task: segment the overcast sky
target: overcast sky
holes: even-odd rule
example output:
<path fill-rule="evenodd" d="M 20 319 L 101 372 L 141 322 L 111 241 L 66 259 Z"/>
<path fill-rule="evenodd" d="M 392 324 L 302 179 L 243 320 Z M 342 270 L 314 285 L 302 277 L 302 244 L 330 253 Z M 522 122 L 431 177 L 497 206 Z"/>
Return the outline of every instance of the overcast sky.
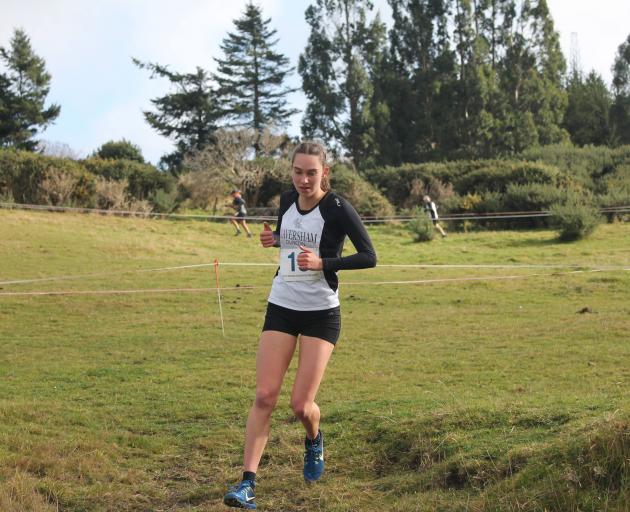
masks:
<path fill-rule="evenodd" d="M 0 0 L 0 46 L 7 46 L 15 28 L 24 28 L 36 53 L 44 59 L 53 79 L 48 101 L 61 105 L 61 113 L 54 124 L 42 134 L 41 139 L 68 145 L 80 156 L 86 156 L 105 142 L 125 138 L 140 146 L 146 159 L 156 164 L 162 154 L 172 151 L 172 143 L 154 132 L 144 121 L 142 111 L 151 108 L 150 99 L 168 92 L 168 82 L 150 79 L 148 72 L 133 65 L 131 58 L 168 65 L 175 71 L 194 71 L 196 65 L 209 70 L 214 69 L 213 57 L 220 57 L 219 45 L 227 32 L 233 30 L 233 20 L 242 16 L 247 0 L 94 0 Z M 594 68 L 610 85 L 612 64 L 619 46 L 630 34 L 630 0 L 547 0 L 566 56 L 569 61 L 572 33 L 577 34 L 581 68 L 587 72 Z M 279 41 L 276 49 L 289 57 L 295 67 L 310 31 L 303 17 L 310 0 L 257 0 L 266 18 L 271 18 L 271 27 L 277 29 Z M 374 0 L 384 20 L 388 20 L 390 11 L 385 0 Z M 290 135 L 299 135 L 300 115 L 295 115 L 289 130 Z M 304 97 L 298 91 L 290 99 L 297 108 L 304 108 Z M 291 80 L 293 87 L 301 86 L 297 73 Z"/>

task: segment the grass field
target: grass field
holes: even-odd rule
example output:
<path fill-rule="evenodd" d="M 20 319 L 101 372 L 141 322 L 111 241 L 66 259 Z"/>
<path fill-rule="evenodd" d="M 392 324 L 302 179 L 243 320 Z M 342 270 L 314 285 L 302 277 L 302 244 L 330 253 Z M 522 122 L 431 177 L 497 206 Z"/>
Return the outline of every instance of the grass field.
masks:
<path fill-rule="evenodd" d="M 287 407 L 293 366 L 274 416 L 269 446 L 259 470 L 258 508 L 271 511 L 439 511 L 630 510 L 630 272 L 617 268 L 599 272 L 585 271 L 597 266 L 630 267 L 630 224 L 602 225 L 590 239 L 570 244 L 559 243 L 551 231 L 452 233 L 445 239 L 417 245 L 399 225 L 369 228 L 382 266 L 369 270 L 340 273 L 343 331 L 319 394 L 327 443 L 327 474 L 318 485 L 305 486 L 301 473 L 303 431 Z M 221 266 L 225 338 L 222 334 L 212 266 L 144 272 L 138 270 L 221 262 L 275 263 L 277 253 L 232 232 L 228 225 L 199 222 L 156 221 L 85 215 L 0 211 L 0 511 L 226 511 L 220 500 L 227 487 L 239 478 L 244 424 L 254 391 L 254 357 L 274 266 Z M 43 291 L 132 291 L 146 292 L 28 296 L 7 293 Z M 83 278 L 9 284 L 5 281 L 79 275 Z M 578 265 L 583 272 L 570 268 L 521 267 L 517 265 Z M 510 265 L 514 268 L 447 267 L 447 265 Z M 442 267 L 389 267 L 385 264 L 434 264 Z M 416 284 L 358 284 L 417 280 L 435 280 Z M 147 292 L 175 288 L 201 291 Z"/>

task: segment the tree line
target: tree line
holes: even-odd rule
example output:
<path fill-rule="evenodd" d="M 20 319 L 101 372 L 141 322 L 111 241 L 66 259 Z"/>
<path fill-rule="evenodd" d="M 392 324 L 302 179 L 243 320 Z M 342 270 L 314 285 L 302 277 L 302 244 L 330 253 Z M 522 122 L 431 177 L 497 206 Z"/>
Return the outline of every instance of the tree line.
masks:
<path fill-rule="evenodd" d="M 291 141 L 283 129 L 295 111 L 290 105 L 287 78 L 297 70 L 307 102 L 301 123 L 302 136 L 323 139 L 337 156 L 361 170 L 382 166 L 460 159 L 499 158 L 517 154 L 529 148 L 570 141 L 581 146 L 591 144 L 613 146 L 630 143 L 630 36 L 620 44 L 614 62 L 611 89 L 595 71 L 585 74 L 575 62 L 568 70 L 546 0 L 388 0 L 393 15 L 390 27 L 383 23 L 369 0 L 314 0 L 304 13 L 310 32 L 295 68 L 277 48 L 277 33 L 259 7 L 250 2 L 223 40 L 214 73 L 198 66 L 194 72 L 178 72 L 163 64 L 132 59 L 139 68 L 170 81 L 171 91 L 152 100 L 153 109 L 143 113 L 151 128 L 175 142 L 174 152 L 163 156 L 159 166 L 177 176 L 191 158 L 248 129 L 251 148 L 246 158 L 282 155 Z M 43 59 L 35 54 L 27 35 L 18 28 L 8 46 L 0 49 L 0 146 L 34 151 L 38 149 L 37 135 L 58 117 L 61 106 L 45 104 L 51 80 Z M 263 141 L 270 132 L 281 141 L 271 147 Z"/>

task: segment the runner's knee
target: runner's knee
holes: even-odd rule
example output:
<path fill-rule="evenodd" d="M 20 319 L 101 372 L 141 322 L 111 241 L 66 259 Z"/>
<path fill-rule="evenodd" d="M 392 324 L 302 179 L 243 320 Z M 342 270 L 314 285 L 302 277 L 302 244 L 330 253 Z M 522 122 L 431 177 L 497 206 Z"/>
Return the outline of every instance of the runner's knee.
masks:
<path fill-rule="evenodd" d="M 258 389 L 256 392 L 255 400 L 254 404 L 256 408 L 267 410 L 273 410 L 277 404 L 278 398 L 278 392 L 270 390 L 262 389 Z"/>
<path fill-rule="evenodd" d="M 303 400 L 296 399 L 292 399 L 290 406 L 293 411 L 294 415 L 300 420 L 306 418 L 310 413 L 312 409 L 312 402 L 308 402 Z"/>

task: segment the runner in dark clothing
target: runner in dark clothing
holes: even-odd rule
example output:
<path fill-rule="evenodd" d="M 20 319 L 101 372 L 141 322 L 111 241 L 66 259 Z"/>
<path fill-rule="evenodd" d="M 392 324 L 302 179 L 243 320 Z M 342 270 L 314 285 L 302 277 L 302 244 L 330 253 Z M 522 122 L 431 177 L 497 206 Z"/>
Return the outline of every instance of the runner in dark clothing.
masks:
<path fill-rule="evenodd" d="M 237 189 L 232 190 L 231 195 L 233 198 L 232 206 L 236 211 L 236 215 L 229 220 L 234 226 L 236 230 L 235 236 L 240 235 L 241 231 L 239 227 L 239 222 L 247 234 L 248 238 L 253 237 L 247 225 L 245 218 L 247 216 L 247 212 L 244 200 L 241 195 L 241 191 Z"/>

